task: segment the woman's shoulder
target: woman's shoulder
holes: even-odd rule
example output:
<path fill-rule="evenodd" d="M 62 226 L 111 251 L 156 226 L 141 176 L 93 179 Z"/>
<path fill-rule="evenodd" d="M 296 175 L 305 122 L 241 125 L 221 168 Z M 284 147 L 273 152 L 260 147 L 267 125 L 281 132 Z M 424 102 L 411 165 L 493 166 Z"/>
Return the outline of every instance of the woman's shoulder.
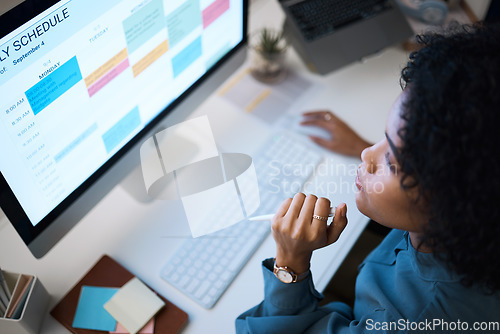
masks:
<path fill-rule="evenodd" d="M 376 300 L 377 304 L 384 305 L 406 319 L 418 320 L 435 318 L 452 319 L 478 318 L 483 313 L 488 320 L 492 312 L 500 309 L 500 294 L 488 295 L 476 287 L 467 287 L 461 284 L 461 277 L 453 273 L 445 263 L 436 258 L 433 254 L 417 252 L 412 246 L 407 231 L 394 230 L 389 233 L 385 239 L 365 260 L 358 278 L 357 291 L 365 295 L 370 295 L 372 300 Z M 357 309 L 364 312 L 372 308 L 368 304 Z"/>
<path fill-rule="evenodd" d="M 424 309 L 417 320 L 428 319 L 438 319 L 450 321 L 461 321 L 466 322 L 471 326 L 476 322 L 483 322 L 498 321 L 498 311 L 500 308 L 500 293 L 488 294 L 479 287 L 475 286 L 467 287 L 459 282 L 436 282 L 434 296 L 429 302 L 428 306 Z"/>

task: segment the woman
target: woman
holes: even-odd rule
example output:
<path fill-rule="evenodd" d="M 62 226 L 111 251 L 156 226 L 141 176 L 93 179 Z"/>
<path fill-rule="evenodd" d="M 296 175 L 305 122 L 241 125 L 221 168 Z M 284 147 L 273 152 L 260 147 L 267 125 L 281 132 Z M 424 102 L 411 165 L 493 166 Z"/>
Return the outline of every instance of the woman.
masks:
<path fill-rule="evenodd" d="M 500 138 L 497 134 L 500 126 L 500 31 L 498 27 L 465 27 L 448 35 L 429 35 L 420 37 L 423 48 L 411 55 L 407 66 L 402 72 L 402 92 L 393 105 L 387 121 L 385 139 L 361 152 L 362 163 L 358 167 L 356 205 L 362 213 L 381 224 L 394 229 L 361 265 L 356 284 L 355 308 L 336 302 L 319 308 L 320 295 L 314 288 L 309 270 L 309 262 L 313 251 L 336 241 L 347 223 L 345 203 L 337 206 L 333 223 L 328 226 L 324 218 L 328 216 L 331 201 L 311 195 L 298 194 L 281 205 L 272 222 L 273 235 L 277 248 L 276 258 L 264 260 L 265 298 L 263 302 L 238 317 L 236 327 L 239 333 L 279 333 L 446 332 L 477 332 L 500 331 L 500 252 L 497 245 L 500 241 L 499 201 L 500 197 L 499 156 Z M 323 146 L 344 154 L 355 154 L 368 144 L 328 111 L 305 114 L 309 119 L 306 123 L 320 126 L 332 132 L 332 140 L 312 139 Z"/>

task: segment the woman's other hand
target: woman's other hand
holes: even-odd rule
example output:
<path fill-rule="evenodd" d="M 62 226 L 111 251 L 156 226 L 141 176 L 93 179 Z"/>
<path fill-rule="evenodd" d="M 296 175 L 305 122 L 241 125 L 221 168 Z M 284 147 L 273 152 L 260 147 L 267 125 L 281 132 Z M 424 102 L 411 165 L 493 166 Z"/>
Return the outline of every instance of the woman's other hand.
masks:
<path fill-rule="evenodd" d="M 301 274 L 309 269 L 311 256 L 313 251 L 331 244 L 337 240 L 347 224 L 347 220 L 346 216 L 347 210 L 345 203 L 340 204 L 336 209 L 333 221 L 329 226 L 325 220 L 312 217 L 315 215 L 322 217 L 328 217 L 330 210 L 330 201 L 325 198 L 318 198 L 313 195 L 306 196 L 302 193 L 298 193 L 294 197 L 284 201 L 280 207 L 272 220 L 272 234 L 277 246 L 276 263 L 279 266 L 287 266 L 297 274 Z"/>
<path fill-rule="evenodd" d="M 321 146 L 334 152 L 350 156 L 360 157 L 362 151 L 367 147 L 372 145 L 359 136 L 355 131 L 339 118 L 329 111 L 314 111 L 302 114 L 306 118 L 300 124 L 304 126 L 316 126 L 324 129 L 329 132 L 331 138 L 327 139 L 315 136 L 309 136 L 314 142 Z"/>

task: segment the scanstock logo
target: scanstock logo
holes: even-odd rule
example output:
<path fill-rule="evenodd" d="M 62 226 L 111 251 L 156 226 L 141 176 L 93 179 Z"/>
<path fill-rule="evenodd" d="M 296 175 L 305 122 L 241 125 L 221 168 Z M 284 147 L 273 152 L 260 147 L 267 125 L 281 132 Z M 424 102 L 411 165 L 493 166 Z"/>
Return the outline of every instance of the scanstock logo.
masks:
<path fill-rule="evenodd" d="M 260 204 L 258 183 L 254 165 L 251 157 L 245 154 L 235 153 L 219 153 L 207 116 L 197 117 L 170 127 L 157 133 L 142 144 L 140 151 L 142 174 L 148 195 L 153 199 L 170 200 L 181 200 L 193 238 L 198 237 L 223 229 L 243 220 L 255 212 Z"/>

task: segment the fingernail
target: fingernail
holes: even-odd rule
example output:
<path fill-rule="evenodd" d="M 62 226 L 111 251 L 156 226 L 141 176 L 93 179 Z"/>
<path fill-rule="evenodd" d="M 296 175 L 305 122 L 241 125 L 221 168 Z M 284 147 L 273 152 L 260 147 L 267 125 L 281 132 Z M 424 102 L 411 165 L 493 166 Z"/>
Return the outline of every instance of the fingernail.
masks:
<path fill-rule="evenodd" d="M 347 209 L 345 203 L 341 209 L 341 217 L 345 217 L 346 215 Z"/>

